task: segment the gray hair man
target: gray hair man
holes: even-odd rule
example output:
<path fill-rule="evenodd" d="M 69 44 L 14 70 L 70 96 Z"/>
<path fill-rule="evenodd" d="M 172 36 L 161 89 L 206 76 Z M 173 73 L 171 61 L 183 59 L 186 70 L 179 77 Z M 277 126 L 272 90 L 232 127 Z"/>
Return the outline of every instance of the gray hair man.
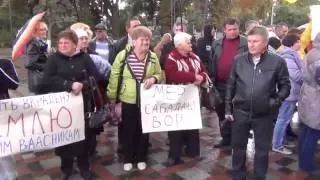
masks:
<path fill-rule="evenodd" d="M 225 111 L 226 113 L 225 118 L 230 121 L 233 121 L 232 126 L 232 147 L 233 151 L 232 158 L 233 179 L 246 180 L 246 154 L 249 132 L 252 127 L 254 133 L 255 149 L 254 162 L 253 179 L 265 179 L 268 166 L 268 155 L 273 133 L 273 120 L 276 116 L 281 103 L 287 98 L 290 92 L 290 83 L 288 70 L 285 62 L 282 58 L 267 51 L 268 41 L 268 33 L 265 27 L 257 26 L 248 31 L 248 52 L 238 55 L 234 60 L 228 81 L 226 91 L 225 104 L 226 102 Z"/>

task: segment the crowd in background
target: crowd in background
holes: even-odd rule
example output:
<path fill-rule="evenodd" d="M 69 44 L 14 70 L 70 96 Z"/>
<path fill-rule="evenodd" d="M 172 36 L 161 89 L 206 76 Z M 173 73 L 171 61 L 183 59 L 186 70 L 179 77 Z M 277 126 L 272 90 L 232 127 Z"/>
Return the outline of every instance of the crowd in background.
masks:
<path fill-rule="evenodd" d="M 265 179 L 268 166 L 268 155 L 271 144 L 273 151 L 287 155 L 291 154 L 292 142 L 298 139 L 299 159 L 299 167 L 310 174 L 315 171 L 315 165 L 313 160 L 316 149 L 317 141 L 320 137 L 320 115 L 317 109 L 320 102 L 319 86 L 320 82 L 320 63 L 317 58 L 320 53 L 320 34 L 314 40 L 312 48 L 306 49 L 307 54 L 305 58 L 299 51 L 301 30 L 289 27 L 283 23 L 273 26 L 264 27 L 254 20 L 248 21 L 245 25 L 245 33 L 241 36 L 237 19 L 229 18 L 223 24 L 223 37 L 215 39 L 215 27 L 210 23 L 203 28 L 203 37 L 197 40 L 192 35 L 187 33 L 187 21 L 178 18 L 171 32 L 165 33 L 155 46 L 151 48 L 152 31 L 141 24 L 137 17 L 132 17 L 126 24 L 127 35 L 115 41 L 109 40 L 106 27 L 102 24 L 97 24 L 94 28 L 94 38 L 89 26 L 75 24 L 58 34 L 56 51 L 49 53 L 46 39 L 48 28 L 44 21 L 39 24 L 32 40 L 27 47 L 25 66 L 28 71 L 28 85 L 30 92 L 37 94 L 66 91 L 76 94 L 82 93 L 84 102 L 85 125 L 85 140 L 56 148 L 56 153 L 61 159 L 62 180 L 68 180 L 72 174 L 73 164 L 75 158 L 82 177 L 87 180 L 92 179 L 90 168 L 90 159 L 99 157 L 96 150 L 97 143 L 96 136 L 102 132 L 104 128 L 89 128 L 87 113 L 92 112 L 96 105 L 90 91 L 90 76 L 98 82 L 100 91 L 105 95 L 103 101 L 113 110 L 114 116 L 110 124 L 118 127 L 118 153 L 123 156 L 123 171 L 131 171 L 136 163 L 138 170 L 146 170 L 148 149 L 152 142 L 147 134 L 142 133 L 140 106 L 140 84 L 144 83 L 146 89 L 157 83 L 176 84 L 193 84 L 199 87 L 207 87 L 212 81 L 223 101 L 214 108 L 219 118 L 222 140 L 217 144 L 213 144 L 214 148 L 223 148 L 229 146 L 233 148 L 232 161 L 233 179 L 246 179 L 246 150 L 249 137 L 255 139 L 255 150 L 253 175 L 254 179 Z M 199 130 L 168 131 L 168 142 L 169 148 L 167 165 L 172 166 L 183 163 L 181 157 L 185 156 L 194 159 L 200 156 L 200 145 Z M 299 137 L 290 130 L 290 122 L 297 109 L 297 102 L 301 124 Z M 17 88 L 14 71 L 8 69 L 12 82 L 3 82 L 13 86 L 4 87 L 2 99 L 8 98 L 7 89 Z"/>

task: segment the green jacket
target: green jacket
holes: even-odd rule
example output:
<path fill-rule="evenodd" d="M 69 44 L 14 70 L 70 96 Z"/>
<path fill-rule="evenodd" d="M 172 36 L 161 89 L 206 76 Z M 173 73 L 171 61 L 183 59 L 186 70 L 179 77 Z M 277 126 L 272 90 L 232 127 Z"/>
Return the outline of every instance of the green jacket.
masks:
<path fill-rule="evenodd" d="M 121 68 L 122 63 L 125 63 L 123 71 L 123 75 L 122 82 L 119 93 L 119 100 L 126 103 L 133 104 L 137 104 L 137 101 L 140 100 L 140 94 L 139 89 L 140 85 L 130 71 L 127 63 L 126 56 L 127 52 L 129 56 L 130 50 L 128 46 L 126 49 L 118 53 L 112 66 L 109 83 L 107 90 L 107 96 L 111 99 L 117 99 L 117 92 L 118 84 Z M 156 54 L 150 51 L 151 54 L 148 62 L 146 71 L 144 79 L 152 77 L 156 78 L 158 83 L 162 78 L 162 74 L 160 64 Z"/>

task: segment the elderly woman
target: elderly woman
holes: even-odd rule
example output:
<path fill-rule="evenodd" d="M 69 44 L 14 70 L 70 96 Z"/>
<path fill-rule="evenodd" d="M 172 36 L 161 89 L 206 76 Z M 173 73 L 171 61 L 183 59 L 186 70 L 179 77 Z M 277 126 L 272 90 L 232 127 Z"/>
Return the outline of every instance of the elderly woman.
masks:
<path fill-rule="evenodd" d="M 146 162 L 148 143 L 148 134 L 142 134 L 141 115 L 139 104 L 140 100 L 140 84 L 144 82 L 144 88 L 149 88 L 154 84 L 161 80 L 161 68 L 157 56 L 149 50 L 151 36 L 152 36 L 151 30 L 144 26 L 135 27 L 132 33 L 133 46 L 128 46 L 117 55 L 112 67 L 107 94 L 114 104 L 118 97 L 120 102 L 122 102 L 122 113 L 121 132 L 124 160 L 124 165 L 123 167 L 125 171 L 130 171 L 133 167 L 133 163 L 137 161 L 137 166 L 139 170 L 144 170 L 146 167 Z M 119 83 L 119 78 L 123 80 Z"/>
<path fill-rule="evenodd" d="M 188 34 L 183 32 L 178 32 L 174 37 L 174 43 L 175 47 L 169 54 L 165 64 L 165 73 L 167 81 L 166 84 L 194 84 L 199 86 L 207 83 L 207 74 L 205 70 L 204 66 L 198 56 L 192 52 L 192 47 L 191 40 L 192 36 Z M 199 134 L 199 130 L 186 130 L 184 131 L 174 131 L 168 132 L 170 143 L 168 165 L 173 165 L 178 164 L 182 162 L 181 157 L 182 150 L 183 144 L 186 144 L 186 152 L 187 156 L 193 158 L 197 157 L 200 153 Z"/>
<path fill-rule="evenodd" d="M 98 77 L 98 73 L 94 64 L 89 55 L 81 51 L 77 51 L 78 37 L 72 30 L 66 30 L 59 33 L 57 40 L 57 52 L 48 57 L 48 63 L 44 72 L 43 89 L 46 93 L 53 92 L 70 91 L 76 95 L 82 92 L 84 105 L 84 115 L 87 112 L 91 112 L 92 108 L 92 97 L 88 85 L 88 76 Z M 86 180 L 91 180 L 91 174 L 89 170 L 88 145 L 88 121 L 85 115 L 85 132 L 86 140 L 56 148 L 56 153 L 61 159 L 62 180 L 68 180 L 72 173 L 73 163 L 74 158 L 77 157 L 77 163 L 80 170 L 80 175 Z"/>
<path fill-rule="evenodd" d="M 47 61 L 47 56 L 48 46 L 46 41 L 48 28 L 46 24 L 44 22 L 40 22 L 36 28 L 36 29 L 33 35 L 33 38 L 27 46 L 26 53 L 27 59 L 26 57 L 25 66 L 28 71 L 28 87 L 30 92 L 37 94 L 41 93 L 40 90 L 40 86 L 41 78 L 43 77 L 43 73 L 44 67 Z"/>
<path fill-rule="evenodd" d="M 78 51 L 82 51 L 90 55 L 91 58 L 95 64 L 100 75 L 99 88 L 101 92 L 105 92 L 106 90 L 106 81 L 111 69 L 111 66 L 108 61 L 100 56 L 95 52 L 90 49 L 89 48 L 89 40 L 90 36 L 89 36 L 88 32 L 82 29 L 78 28 L 79 29 L 74 29 L 74 30 L 78 37 L 78 42 L 77 49 Z M 99 135 L 102 131 L 103 133 L 103 127 L 98 128 L 90 129 L 88 141 L 89 143 L 89 153 L 90 157 L 95 158 L 99 157 L 98 156 L 96 149 L 97 145 L 96 135 Z M 105 104 L 99 104 L 99 106 L 103 106 Z M 95 102 L 99 102 L 101 101 L 97 101 Z M 99 97 L 94 97 L 97 98 Z"/>
<path fill-rule="evenodd" d="M 320 138 L 320 113 L 319 109 L 320 105 L 320 58 L 319 60 L 320 52 L 320 32 L 316 37 L 313 43 L 313 47 L 306 56 L 305 61 L 303 61 L 303 66 L 302 75 L 303 83 L 300 94 L 298 110 L 299 118 L 301 124 L 299 136 L 299 146 L 298 150 L 299 164 L 300 169 L 308 173 L 314 173 L 317 169 L 315 163 L 315 154 L 317 147 L 317 142 Z"/>

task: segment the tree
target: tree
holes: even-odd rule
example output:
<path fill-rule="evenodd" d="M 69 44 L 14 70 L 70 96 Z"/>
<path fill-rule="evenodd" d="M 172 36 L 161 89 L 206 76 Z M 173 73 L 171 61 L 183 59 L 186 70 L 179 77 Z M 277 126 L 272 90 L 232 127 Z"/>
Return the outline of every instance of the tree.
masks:
<path fill-rule="evenodd" d="M 99 14 L 101 20 L 105 15 L 109 22 L 106 24 L 110 25 L 111 28 L 112 26 L 112 33 L 115 37 L 119 37 L 120 24 L 119 21 L 120 17 L 119 8 L 118 3 L 119 5 L 119 0 L 90 0 L 90 2 L 91 12 L 95 12 L 95 15 Z"/>
<path fill-rule="evenodd" d="M 48 35 L 49 47 L 51 47 L 52 35 L 53 26 L 56 25 L 60 30 L 66 24 L 64 23 L 68 23 L 68 25 L 77 20 L 76 14 L 73 6 L 69 0 L 44 0 L 42 1 L 37 1 L 36 5 L 33 7 L 33 11 L 35 15 L 36 14 L 43 11 L 46 11 L 45 19 L 47 20 L 48 24 Z"/>
<path fill-rule="evenodd" d="M 171 8 L 171 0 L 161 0 L 160 5 L 160 24 L 162 33 L 169 32 L 171 31 L 171 16 L 170 12 Z"/>
<path fill-rule="evenodd" d="M 218 25 L 224 24 L 223 23 L 223 22 L 226 18 L 230 16 L 231 9 L 232 7 L 232 3 L 231 5 L 232 0 L 223 0 L 225 1 L 217 0 L 211 0 L 209 3 L 209 11 L 210 15 L 213 19 L 213 22 Z"/>

